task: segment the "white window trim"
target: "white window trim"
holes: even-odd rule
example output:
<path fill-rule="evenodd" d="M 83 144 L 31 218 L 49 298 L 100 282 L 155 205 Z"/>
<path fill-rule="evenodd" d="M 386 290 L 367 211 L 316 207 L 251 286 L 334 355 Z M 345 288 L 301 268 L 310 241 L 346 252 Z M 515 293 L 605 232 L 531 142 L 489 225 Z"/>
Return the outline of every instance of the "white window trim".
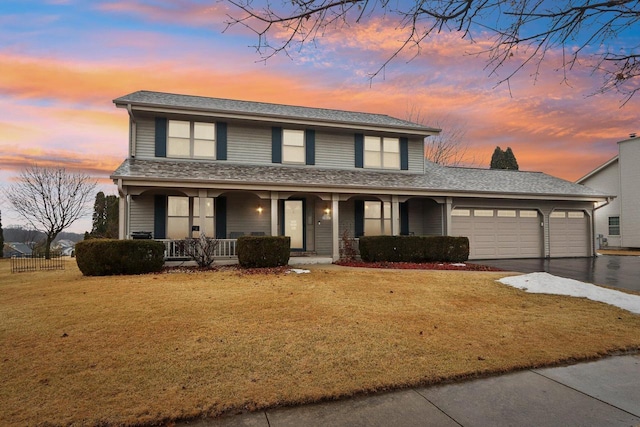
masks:
<path fill-rule="evenodd" d="M 306 164 L 306 133 L 304 130 L 294 129 L 282 129 L 282 163 L 293 164 Z M 293 160 L 287 159 L 287 147 L 298 149 L 302 148 L 302 160 Z M 287 139 L 285 135 L 288 133 L 294 134 L 301 134 L 302 138 L 302 146 L 298 145 L 288 144 L 286 142 Z"/>
<path fill-rule="evenodd" d="M 399 138 L 391 137 L 382 137 L 367 135 L 364 136 L 363 151 L 363 167 L 369 169 L 377 169 L 400 170 L 402 161 L 401 159 L 400 140 Z M 376 165 L 367 164 L 367 152 L 374 153 L 378 153 L 380 164 Z M 385 164 L 385 153 L 397 155 L 397 165 L 395 161 L 393 165 Z M 397 147 L 397 151 L 384 151 L 385 144 L 385 140 L 388 142 L 395 142 Z M 367 150 L 367 138 L 371 141 L 375 139 L 378 143 L 377 150 Z"/>
<path fill-rule="evenodd" d="M 215 160 L 216 158 L 217 143 L 216 136 L 216 123 L 212 122 L 206 122 L 186 120 L 177 120 L 169 119 L 167 122 L 167 128 L 166 151 L 167 158 L 203 159 Z M 170 142 L 171 138 L 170 131 L 172 121 L 177 122 L 185 122 L 189 123 L 189 155 L 180 155 L 170 154 Z M 204 139 L 204 141 L 210 141 L 213 145 L 213 156 L 198 156 L 194 155 L 196 137 L 195 139 L 195 127 L 197 123 L 209 125 L 213 125 L 213 139 L 211 140 Z M 197 140 L 203 140 L 201 137 Z"/>

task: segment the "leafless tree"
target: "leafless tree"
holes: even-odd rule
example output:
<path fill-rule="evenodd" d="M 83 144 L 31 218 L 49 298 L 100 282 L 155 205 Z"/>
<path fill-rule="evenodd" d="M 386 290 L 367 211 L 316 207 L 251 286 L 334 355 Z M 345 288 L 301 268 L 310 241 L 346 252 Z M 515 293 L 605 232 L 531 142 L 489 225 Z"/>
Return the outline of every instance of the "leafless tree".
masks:
<path fill-rule="evenodd" d="M 26 220 L 29 225 L 45 234 L 45 257 L 50 258 L 51 244 L 57 235 L 76 221 L 89 211 L 87 204 L 97 184 L 89 176 L 79 173 L 69 173 L 63 168 L 42 168 L 34 165 L 21 172 L 17 182 L 9 187 L 6 191 L 6 198 L 12 204 L 15 211 Z"/>
<path fill-rule="evenodd" d="M 444 166 L 473 166 L 479 163 L 474 156 L 470 155 L 469 150 L 469 143 L 465 138 L 467 130 L 464 122 L 456 121 L 449 115 L 442 115 L 437 113 L 428 117 L 422 114 L 422 110 L 414 105 L 410 105 L 406 115 L 408 120 L 417 123 L 426 125 L 428 121 L 429 126 L 441 129 L 440 133 L 425 139 L 425 155 L 426 159 L 434 163 Z"/>
<path fill-rule="evenodd" d="M 289 55 L 290 51 L 307 43 L 313 43 L 334 30 L 345 29 L 381 15 L 395 20 L 395 27 L 403 34 L 399 46 L 370 76 L 375 77 L 402 52 L 414 49 L 419 55 L 421 47 L 429 36 L 442 32 L 454 32 L 469 40 L 487 33 L 492 37 L 491 43 L 483 53 L 487 55 L 487 70 L 491 75 L 508 64 L 506 76 L 499 78 L 499 82 L 509 84 L 510 79 L 528 65 L 533 65 L 535 79 L 548 53 L 557 48 L 561 53 L 564 80 L 572 69 L 585 66 L 602 76 L 603 82 L 598 92 L 619 91 L 623 99 L 623 106 L 640 88 L 640 58 L 637 34 L 640 11 L 638 0 L 425 0 L 413 2 L 398 2 L 387 0 L 284 0 L 280 3 L 249 0 L 226 0 L 236 8 L 229 15 L 227 27 L 241 25 L 253 31 L 259 37 L 255 48 L 266 59 L 280 52 Z M 622 46 L 617 39 L 623 35 L 630 35 L 634 41 L 632 46 Z"/>

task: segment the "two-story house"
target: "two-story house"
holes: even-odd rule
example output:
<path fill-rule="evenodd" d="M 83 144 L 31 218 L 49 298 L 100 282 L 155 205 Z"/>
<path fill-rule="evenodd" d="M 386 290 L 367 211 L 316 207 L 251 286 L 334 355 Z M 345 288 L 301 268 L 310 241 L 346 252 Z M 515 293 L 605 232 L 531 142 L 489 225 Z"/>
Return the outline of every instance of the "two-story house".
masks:
<path fill-rule="evenodd" d="M 640 161 L 640 137 L 632 133 L 629 138 L 618 142 L 619 154 L 576 181 L 576 182 L 609 194 L 616 195 L 615 199 L 598 207 L 595 216 L 595 227 L 596 239 L 598 247 L 621 248 L 640 248 L 640 192 L 636 186 L 640 184 L 640 169 L 638 165 Z"/>
<path fill-rule="evenodd" d="M 454 235 L 470 237 L 471 259 L 494 258 L 592 256 L 593 204 L 606 200 L 606 194 L 538 172 L 443 167 L 424 160 L 424 140 L 439 130 L 384 115 L 141 91 L 114 100 L 115 105 L 128 111 L 130 126 L 129 156 L 111 176 L 120 193 L 120 238 L 129 238 L 137 232 L 152 232 L 153 238 L 170 242 L 202 233 L 226 241 L 227 255 L 234 256 L 232 244 L 239 235 L 290 235 L 292 250 L 337 259 L 343 234 L 354 236 L 387 234 Z"/>

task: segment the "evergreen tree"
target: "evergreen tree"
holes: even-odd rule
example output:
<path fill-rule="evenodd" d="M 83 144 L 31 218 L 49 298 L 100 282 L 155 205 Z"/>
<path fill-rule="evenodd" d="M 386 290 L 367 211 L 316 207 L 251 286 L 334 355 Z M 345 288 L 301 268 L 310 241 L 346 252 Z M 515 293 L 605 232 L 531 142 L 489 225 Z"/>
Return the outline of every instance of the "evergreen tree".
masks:
<path fill-rule="evenodd" d="M 519 166 L 511 148 L 509 147 L 504 151 L 498 146 L 497 146 L 492 156 L 491 160 L 490 169 L 498 169 L 519 170 Z"/>
<path fill-rule="evenodd" d="M 503 165 L 504 165 L 505 152 L 498 146 L 497 145 L 492 155 L 490 166 L 490 169 L 504 169 Z"/>
<path fill-rule="evenodd" d="M 519 166 L 514 154 L 511 148 L 509 147 L 508 146 L 505 152 L 505 157 L 506 169 L 515 170 L 519 170 Z"/>
<path fill-rule="evenodd" d="M 98 238 L 118 238 L 118 230 L 119 200 L 117 196 L 113 195 L 106 196 L 102 191 L 97 193 L 94 206 L 92 230 L 89 237 Z"/>

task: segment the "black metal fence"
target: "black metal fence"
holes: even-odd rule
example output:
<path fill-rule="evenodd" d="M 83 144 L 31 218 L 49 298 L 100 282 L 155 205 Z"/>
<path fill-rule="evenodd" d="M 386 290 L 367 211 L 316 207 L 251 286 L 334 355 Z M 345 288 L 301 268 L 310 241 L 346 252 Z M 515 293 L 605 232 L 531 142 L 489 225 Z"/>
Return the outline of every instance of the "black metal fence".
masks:
<path fill-rule="evenodd" d="M 11 273 L 45 270 L 64 270 L 64 260 L 60 254 L 52 254 L 48 260 L 43 256 L 36 255 L 27 257 L 17 257 L 15 256 L 11 257 Z"/>

